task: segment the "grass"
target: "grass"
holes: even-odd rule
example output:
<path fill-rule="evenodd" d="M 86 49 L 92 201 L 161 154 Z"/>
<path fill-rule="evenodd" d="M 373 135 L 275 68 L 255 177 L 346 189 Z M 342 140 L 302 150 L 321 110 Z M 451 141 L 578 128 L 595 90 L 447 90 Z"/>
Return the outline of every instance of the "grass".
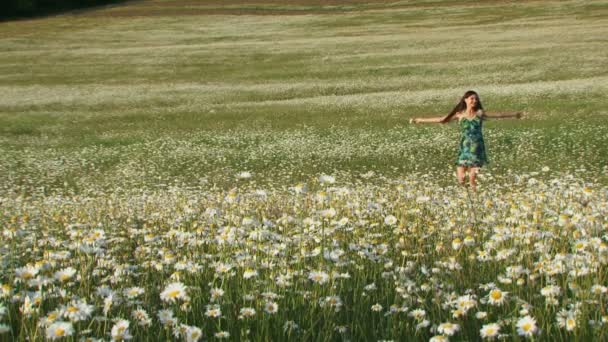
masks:
<path fill-rule="evenodd" d="M 184 333 L 158 319 L 163 309 L 171 309 L 182 324 L 202 328 L 205 340 L 224 330 L 236 339 L 267 340 L 370 340 L 414 338 L 425 341 L 437 334 L 439 324 L 450 321 L 462 326 L 455 340 L 479 340 L 481 326 L 496 321 L 507 339 L 518 340 L 517 322 L 528 314 L 537 319 L 539 340 L 606 339 L 608 317 L 599 285 L 606 284 L 605 244 L 608 172 L 605 47 L 608 42 L 608 8 L 603 1 L 260 1 L 225 1 L 149 0 L 38 19 L 0 22 L 0 224 L 4 238 L 0 244 L 0 331 L 10 328 L 0 339 L 42 340 L 54 309 L 64 321 L 72 320 L 75 336 L 109 338 L 116 319 L 129 319 L 135 340 L 152 340 Z M 459 136 L 457 125 L 409 125 L 410 117 L 446 115 L 467 89 L 476 89 L 488 112 L 524 111 L 524 119 L 486 121 L 484 131 L 490 162 L 480 175 L 480 192 L 474 196 L 455 185 L 454 164 Z M 176 281 L 186 285 L 190 299 L 173 303 L 158 299 L 165 286 Z M 94 306 L 94 313 L 82 323 L 69 318 L 65 306 L 82 299 Z M 468 295 L 477 303 L 468 315 L 457 316 L 454 299 Z M 487 303 L 493 285 L 509 293 L 504 307 Z M 576 315 L 577 328 L 570 332 L 558 326 L 559 313 Z M 140 306 L 153 318 L 149 327 L 131 315 Z M 127 298 L 123 290 L 138 285 L 146 292 L 141 298 Z M 308 277 L 319 270 L 331 275 L 329 283 L 317 283 Z M 239 310 L 250 306 L 258 312 L 251 320 L 238 319 Z M 72 266 L 78 273 L 65 282 L 55 273 Z M 540 294 L 549 284 L 561 287 L 556 299 Z M 223 316 L 213 320 L 204 313 L 213 305 L 220 305 Z M 429 327 L 411 314 L 414 309 L 425 309 Z M 216 303 L 208 298 L 216 286 L 226 292 Z M 280 304 L 276 316 L 263 310 L 269 301 Z M 37 279 L 21 273 L 26 266 L 36 268 Z M 231 263 L 232 272 L 217 271 L 220 263 Z M 331 296 L 338 296 L 343 306 L 331 308 Z M 250 280 L 243 275 L 252 268 L 260 274 Z M 29 315 L 25 297 L 37 303 Z M 117 296 L 108 298 L 106 285 Z M 38 279 L 49 283 L 36 289 Z"/>

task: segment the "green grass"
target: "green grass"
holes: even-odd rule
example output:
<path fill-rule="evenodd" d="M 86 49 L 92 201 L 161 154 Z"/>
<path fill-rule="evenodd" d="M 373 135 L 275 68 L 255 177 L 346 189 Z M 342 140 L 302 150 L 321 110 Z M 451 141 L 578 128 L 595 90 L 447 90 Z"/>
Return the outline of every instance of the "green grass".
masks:
<path fill-rule="evenodd" d="M 525 121 L 488 123 L 492 173 L 501 173 L 504 168 L 526 170 L 540 167 L 539 160 L 556 169 L 571 173 L 578 165 L 564 160 L 579 160 L 597 177 L 603 178 L 606 149 L 599 141 L 606 133 L 606 94 L 608 81 L 604 58 L 608 29 L 605 6 L 600 2 L 567 1 L 563 2 L 422 2 L 352 3 L 345 7 L 302 3 L 290 5 L 245 3 L 201 4 L 199 8 L 222 8 L 220 15 L 208 10 L 160 15 L 153 11 L 154 6 L 188 9 L 188 4 L 158 1 L 137 3 L 35 20 L 0 23 L 0 131 L 1 169 L 16 176 L 46 182 L 37 169 L 14 167 L 57 156 L 74 162 L 108 165 L 95 176 L 109 183 L 113 174 L 135 160 L 152 168 L 155 178 L 176 178 L 187 182 L 200 178 L 187 168 L 147 158 L 144 151 L 164 140 L 204 150 L 210 148 L 227 154 L 200 170 L 209 175 L 218 170 L 250 170 L 267 179 L 277 172 L 289 173 L 295 164 L 300 178 L 320 172 L 372 168 L 380 173 L 405 174 L 417 170 L 434 169 L 443 174 L 450 173 L 457 128 L 408 126 L 409 117 L 446 114 L 466 89 L 477 89 L 488 111 L 526 111 Z M 326 146 L 313 160 L 302 160 L 285 137 L 290 135 L 305 136 L 309 147 Z M 86 169 L 55 170 L 60 178 L 68 177 L 78 184 L 89 178 Z M 253 8 L 292 10 L 303 15 L 257 15 L 246 10 Z M 533 157 L 519 158 L 506 141 L 524 141 Z M 109 164 L 96 155 L 86 153 L 91 147 L 122 154 Z M 194 162 L 189 156 L 168 148 L 167 153 L 184 165 Z M 569 149 L 546 148 L 546 142 L 566 139 Z M 126 176 L 139 185 L 154 182 L 135 172 Z M 11 151 L 28 151 L 28 161 L 7 158 Z M 583 160 L 576 154 L 591 144 L 598 149 Z M 338 140 L 342 136 L 360 136 L 365 141 L 343 143 Z M 396 148 L 383 140 L 385 130 L 390 131 Z M 2 189 L 11 190 L 13 182 L 6 179 Z M 577 132 L 566 137 L 553 132 Z M 534 130 L 533 139 L 524 135 Z"/>
<path fill-rule="evenodd" d="M 128 319 L 134 340 L 172 339 L 177 329 L 162 327 L 156 315 L 163 309 L 172 309 L 181 323 L 202 329 L 205 341 L 221 330 L 240 340 L 427 340 L 436 334 L 430 327 L 454 321 L 462 328 L 451 340 L 479 340 L 482 325 L 497 321 L 506 340 L 517 340 L 516 324 L 522 316 L 531 315 L 541 330 L 535 341 L 605 340 L 608 332 L 605 294 L 591 293 L 592 286 L 606 284 L 606 245 L 608 132 L 606 48 L 608 41 L 608 8 L 604 1 L 469 1 L 425 0 L 409 1 L 149 0 L 50 17 L 0 23 L 0 331 L 0 340 L 42 341 L 46 333 L 43 318 L 74 300 L 86 300 L 95 311 L 82 322 L 74 322 L 74 341 L 84 336 L 108 339 L 115 319 Z M 476 89 L 488 112 L 524 111 L 524 119 L 486 121 L 483 129 L 490 162 L 480 175 L 480 189 L 476 196 L 458 186 L 453 173 L 459 134 L 457 125 L 409 125 L 410 117 L 446 115 L 467 89 Z M 180 281 L 187 287 L 189 307 L 162 301 L 159 296 L 167 284 Z M 223 288 L 221 319 L 205 317 L 211 288 Z M 452 300 L 469 293 L 477 303 L 466 316 L 454 317 Z M 509 294 L 503 307 L 486 303 L 491 283 Z M 558 311 L 576 313 L 577 327 L 571 332 L 557 326 Z M 317 285 L 307 277 L 315 271 L 350 275 Z M 540 293 L 550 283 L 562 288 L 555 306 Z M 131 313 L 141 306 L 152 318 L 151 326 L 141 327 Z M 111 287 L 117 294 L 105 320 L 103 286 Z M 419 320 L 407 315 L 416 309 L 424 309 L 431 326 L 418 329 Z M 336 295 L 344 302 L 340 311 L 322 305 L 325 297 Z M 40 298 L 36 314 L 24 313 L 25 297 Z M 17 272 L 34 264 L 42 278 L 29 279 Z M 239 309 L 252 306 L 258 313 L 249 320 L 238 320 Z M 123 290 L 139 285 L 146 294 L 129 300 Z M 235 275 L 215 271 L 215 262 L 231 263 Z M 264 304 L 271 299 L 280 305 L 277 314 L 264 313 Z M 77 270 L 65 283 L 54 273 L 71 267 Z M 337 182 L 323 185 L 319 175 L 334 175 Z M 251 267 L 260 274 L 247 280 L 243 273 Z M 323 250 L 342 257 L 324 257 Z M 289 320 L 300 326 L 290 332 Z M 487 311 L 486 320 L 475 315 Z"/>

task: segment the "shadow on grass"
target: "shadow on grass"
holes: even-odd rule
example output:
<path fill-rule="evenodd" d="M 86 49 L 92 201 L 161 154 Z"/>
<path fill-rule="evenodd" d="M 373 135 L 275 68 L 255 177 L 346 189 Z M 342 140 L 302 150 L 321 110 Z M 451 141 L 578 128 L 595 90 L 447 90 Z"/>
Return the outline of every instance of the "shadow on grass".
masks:
<path fill-rule="evenodd" d="M 76 0 L 7 0 L 7 3 L 3 4 L 0 9 L 0 22 L 10 21 L 24 19 L 29 19 L 38 18 L 67 13 L 75 13 L 129 2 L 129 0 L 84 0 L 80 1 Z"/>

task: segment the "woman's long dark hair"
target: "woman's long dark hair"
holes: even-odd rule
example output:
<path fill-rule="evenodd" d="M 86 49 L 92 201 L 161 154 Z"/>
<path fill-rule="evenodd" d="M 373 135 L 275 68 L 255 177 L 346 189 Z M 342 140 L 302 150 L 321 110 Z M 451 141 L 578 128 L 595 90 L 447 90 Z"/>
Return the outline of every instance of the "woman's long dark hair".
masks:
<path fill-rule="evenodd" d="M 462 97 L 458 103 L 452 110 L 442 121 L 442 123 L 446 123 L 450 121 L 451 117 L 452 117 L 457 113 L 462 111 L 466 109 L 466 104 L 465 99 L 469 97 L 470 96 L 474 95 L 477 97 L 477 101 L 475 107 L 473 108 L 475 111 L 479 110 L 483 110 L 483 107 L 479 98 L 479 96 L 476 92 L 472 90 L 469 90 L 465 92 L 465 93 Z"/>

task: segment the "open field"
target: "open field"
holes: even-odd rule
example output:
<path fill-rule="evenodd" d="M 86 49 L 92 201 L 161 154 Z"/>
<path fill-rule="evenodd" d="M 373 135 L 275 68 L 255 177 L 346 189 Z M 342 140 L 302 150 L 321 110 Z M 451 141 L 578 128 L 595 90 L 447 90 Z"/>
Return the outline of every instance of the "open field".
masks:
<path fill-rule="evenodd" d="M 608 4 L 604 1 L 309 1 L 231 1 L 149 0 L 31 20 L 0 22 L 0 260 L 0 340 L 24 340 L 132 337 L 137 340 L 217 338 L 248 340 L 428 340 L 440 336 L 454 340 L 478 340 L 499 328 L 497 336 L 510 341 L 533 336 L 535 340 L 604 340 L 608 338 L 608 163 L 608 49 Z M 410 117 L 445 115 L 468 88 L 477 90 L 488 112 L 524 111 L 524 119 L 488 121 L 483 128 L 490 161 L 482 174 L 477 195 L 455 185 L 453 170 L 459 134 L 456 125 L 409 125 Z"/>

